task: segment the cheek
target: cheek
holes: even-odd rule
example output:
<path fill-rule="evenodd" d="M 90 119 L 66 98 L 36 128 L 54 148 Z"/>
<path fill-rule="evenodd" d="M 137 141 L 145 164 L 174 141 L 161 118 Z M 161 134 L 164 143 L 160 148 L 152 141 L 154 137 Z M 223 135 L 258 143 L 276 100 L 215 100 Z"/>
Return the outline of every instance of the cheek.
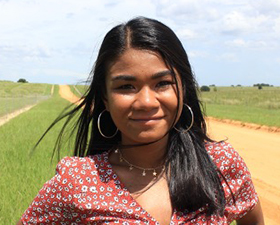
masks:
<path fill-rule="evenodd" d="M 126 96 L 117 94 L 111 94 L 108 100 L 107 105 L 108 106 L 107 109 L 110 113 L 113 120 L 114 120 L 115 124 L 117 124 L 121 121 L 125 120 L 127 118 L 131 107 L 130 107 L 132 103 L 131 97 Z"/>

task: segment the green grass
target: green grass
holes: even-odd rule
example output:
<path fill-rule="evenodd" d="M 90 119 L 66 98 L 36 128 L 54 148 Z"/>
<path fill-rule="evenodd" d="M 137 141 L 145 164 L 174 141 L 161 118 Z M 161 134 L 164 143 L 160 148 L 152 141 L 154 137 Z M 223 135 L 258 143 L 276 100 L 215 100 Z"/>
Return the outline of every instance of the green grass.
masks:
<path fill-rule="evenodd" d="M 70 88 L 73 93 L 78 97 L 80 97 L 87 91 L 88 85 L 70 85 Z"/>
<path fill-rule="evenodd" d="M 0 97 L 22 97 L 38 95 L 50 95 L 51 91 L 52 84 L 29 83 L 16 83 L 8 81 L 0 81 Z"/>
<path fill-rule="evenodd" d="M 218 91 L 214 91 L 212 87 L 210 92 L 202 92 L 202 99 L 204 103 L 206 110 L 206 115 L 214 117 L 224 119 L 231 119 L 246 122 L 254 123 L 262 125 L 273 126 L 280 127 L 280 87 L 265 87 L 261 90 L 258 90 L 257 87 L 216 87 Z"/>
<path fill-rule="evenodd" d="M 0 152 L 1 150 L 0 163 L 1 167 L 0 174 L 0 224 L 15 224 L 36 195 L 45 182 L 53 176 L 55 172 L 55 166 L 57 162 L 56 156 L 53 163 L 51 163 L 51 157 L 54 144 L 62 123 L 58 124 L 46 137 L 39 146 L 31 157 L 29 152 L 46 129 L 62 110 L 69 103 L 58 96 L 58 89 L 56 85 L 54 97 L 40 103 L 29 111 L 22 114 L 0 127 Z M 62 156 L 70 154 L 71 144 L 67 144 L 63 147 Z"/>
<path fill-rule="evenodd" d="M 28 105 L 32 105 L 37 103 L 50 97 L 52 84 L 41 84 L 21 83 L 17 83 L 6 81 L 0 81 L 0 117 L 6 114 L 7 114 L 24 107 Z"/>

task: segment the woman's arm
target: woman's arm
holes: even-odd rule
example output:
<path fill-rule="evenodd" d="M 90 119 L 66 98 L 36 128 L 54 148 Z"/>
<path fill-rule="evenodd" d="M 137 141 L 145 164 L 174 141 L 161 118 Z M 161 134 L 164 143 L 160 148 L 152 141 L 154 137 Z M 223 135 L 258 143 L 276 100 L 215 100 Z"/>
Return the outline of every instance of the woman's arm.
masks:
<path fill-rule="evenodd" d="M 254 208 L 254 209 L 248 212 L 245 216 L 235 222 L 237 222 L 237 225 L 265 225 L 263 215 L 260 203 L 259 201 L 258 203 Z"/>

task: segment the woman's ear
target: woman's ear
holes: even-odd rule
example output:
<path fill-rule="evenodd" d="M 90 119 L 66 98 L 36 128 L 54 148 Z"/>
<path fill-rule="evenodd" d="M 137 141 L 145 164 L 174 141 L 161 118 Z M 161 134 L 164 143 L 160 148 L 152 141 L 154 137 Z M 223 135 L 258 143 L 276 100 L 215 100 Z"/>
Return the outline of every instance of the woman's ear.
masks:
<path fill-rule="evenodd" d="M 102 96 L 102 100 L 106 110 L 109 111 L 108 102 L 107 96 L 103 94 Z"/>
<path fill-rule="evenodd" d="M 109 112 L 108 104 L 107 100 L 104 100 L 103 98 L 103 102 L 105 106 L 105 109 Z"/>

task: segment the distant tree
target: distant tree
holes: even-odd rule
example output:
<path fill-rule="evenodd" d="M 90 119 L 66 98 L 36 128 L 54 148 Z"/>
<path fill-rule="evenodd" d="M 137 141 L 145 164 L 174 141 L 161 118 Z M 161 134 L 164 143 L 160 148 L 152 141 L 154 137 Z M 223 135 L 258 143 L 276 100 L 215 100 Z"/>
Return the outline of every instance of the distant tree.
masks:
<path fill-rule="evenodd" d="M 200 90 L 203 92 L 209 92 L 210 90 L 210 88 L 209 87 L 204 85 L 205 86 L 201 86 Z"/>
<path fill-rule="evenodd" d="M 260 86 L 259 84 L 258 89 L 261 90 L 262 88 L 261 84 Z"/>
<path fill-rule="evenodd" d="M 21 83 L 28 83 L 28 81 L 26 80 L 27 79 L 21 78 L 16 82 Z"/>
<path fill-rule="evenodd" d="M 235 86 L 240 87 L 243 86 L 239 84 Z"/>
<path fill-rule="evenodd" d="M 231 87 L 234 87 L 234 85 L 231 85 Z"/>
<path fill-rule="evenodd" d="M 259 87 L 260 86 L 265 87 L 269 87 L 274 86 L 269 84 L 263 83 L 256 83 L 258 84 L 253 84 L 254 87 Z"/>
<path fill-rule="evenodd" d="M 211 84 L 211 85 L 208 86 L 210 87 L 215 87 L 215 84 Z"/>

